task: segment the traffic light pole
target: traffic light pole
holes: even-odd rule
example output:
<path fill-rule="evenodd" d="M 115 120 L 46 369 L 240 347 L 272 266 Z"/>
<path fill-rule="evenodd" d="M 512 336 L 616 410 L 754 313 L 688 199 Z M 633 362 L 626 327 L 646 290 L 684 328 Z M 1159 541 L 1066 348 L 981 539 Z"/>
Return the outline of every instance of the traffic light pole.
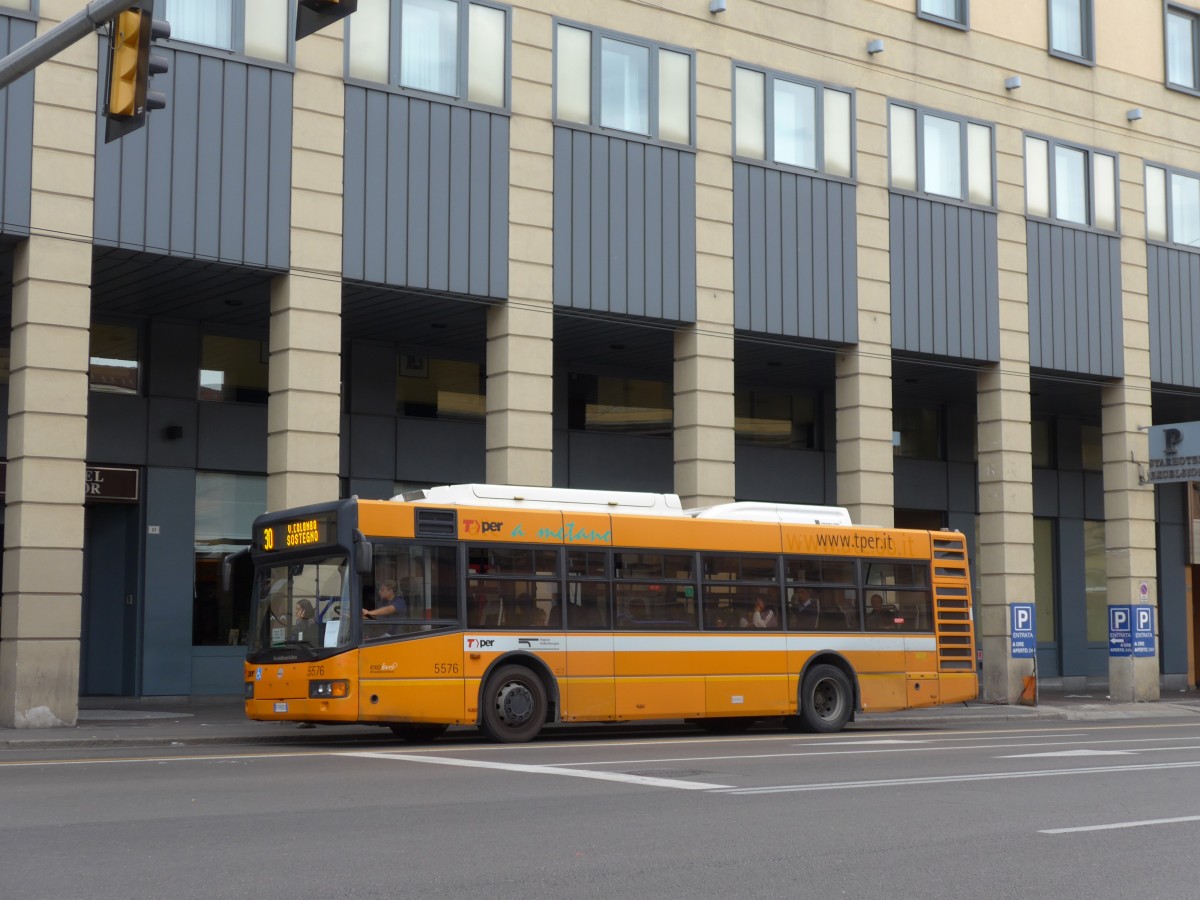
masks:
<path fill-rule="evenodd" d="M 136 4 L 136 0 L 92 0 L 85 8 L 37 38 L 4 57 L 0 62 L 0 88 L 5 87 L 73 44 L 112 21 L 120 11 Z"/>

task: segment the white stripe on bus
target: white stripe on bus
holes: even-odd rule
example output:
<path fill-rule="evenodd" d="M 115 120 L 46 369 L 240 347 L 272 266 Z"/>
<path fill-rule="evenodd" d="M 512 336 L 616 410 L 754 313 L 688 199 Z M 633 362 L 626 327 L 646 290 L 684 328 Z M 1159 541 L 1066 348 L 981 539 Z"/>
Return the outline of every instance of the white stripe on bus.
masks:
<path fill-rule="evenodd" d="M 567 634 L 566 647 L 571 651 L 594 652 L 768 652 L 772 651 L 807 652 L 823 650 L 854 651 L 932 652 L 937 649 L 934 636 L 881 636 L 860 634 L 831 636 L 769 635 L 671 635 L 667 634 L 645 635 L 585 635 Z"/>

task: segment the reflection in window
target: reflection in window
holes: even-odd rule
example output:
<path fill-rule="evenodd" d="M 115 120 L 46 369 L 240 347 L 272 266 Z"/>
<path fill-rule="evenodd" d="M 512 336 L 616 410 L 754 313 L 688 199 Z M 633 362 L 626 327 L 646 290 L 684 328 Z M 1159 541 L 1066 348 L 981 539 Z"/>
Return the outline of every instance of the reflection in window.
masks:
<path fill-rule="evenodd" d="M 813 396 L 758 390 L 741 389 L 735 392 L 735 416 L 736 440 L 748 443 L 797 449 L 816 449 L 816 424 L 817 402 Z"/>
<path fill-rule="evenodd" d="M 399 358 L 397 385 L 397 412 L 404 416 L 478 422 L 483 421 L 485 412 L 485 376 L 482 366 L 475 362 L 439 359 L 402 353 Z"/>
<path fill-rule="evenodd" d="M 1101 472 L 1103 467 L 1102 429 L 1098 426 L 1092 425 L 1082 425 L 1081 432 L 1082 466 L 1085 471 Z"/>
<path fill-rule="evenodd" d="M 960 199 L 962 195 L 961 131 L 960 122 L 927 114 L 923 120 L 925 190 L 929 193 Z"/>
<path fill-rule="evenodd" d="M 89 337 L 89 390 L 97 392 L 136 395 L 139 387 L 138 382 L 139 369 L 137 329 L 132 326 L 92 323 Z"/>
<path fill-rule="evenodd" d="M 961 25 L 966 25 L 967 7 L 968 0 L 919 0 L 918 9 L 920 14 L 941 19 Z"/>
<path fill-rule="evenodd" d="M 842 177 L 850 177 L 852 151 L 851 94 L 815 83 L 807 83 L 739 66 L 735 71 L 735 155 L 815 170 Z M 769 95 L 771 116 L 766 114 Z M 767 133 L 768 121 L 772 129 Z"/>
<path fill-rule="evenodd" d="M 1089 521 L 1084 521 L 1085 592 L 1087 641 L 1094 643 L 1108 643 L 1107 585 L 1107 577 L 1105 543 L 1105 523 L 1101 521 Z"/>
<path fill-rule="evenodd" d="M 604 127 L 649 135 L 649 65 L 650 53 L 649 48 L 607 38 L 601 38 L 601 107 L 600 124 Z"/>
<path fill-rule="evenodd" d="M 232 592 L 222 590 L 221 568 L 225 557 L 250 545 L 253 520 L 266 511 L 266 478 L 262 476 L 197 472 L 195 502 L 193 645 L 237 645 L 246 643 L 250 612 L 250 586 L 241 580 L 235 579 Z"/>
<path fill-rule="evenodd" d="M 989 124 L 954 118 L 893 103 L 889 113 L 889 150 L 892 187 L 990 206 L 994 203 L 993 180 L 993 129 Z"/>
<path fill-rule="evenodd" d="M 1180 9 L 1170 8 L 1167 17 L 1166 55 L 1167 59 L 1167 83 L 1193 90 L 1200 88 L 1200 78 L 1198 78 L 1196 49 L 1196 34 L 1199 17 L 1191 12 Z"/>
<path fill-rule="evenodd" d="M 1055 174 L 1057 219 L 1080 224 L 1087 224 L 1087 184 L 1085 155 L 1083 151 L 1061 146 L 1055 146 Z"/>
<path fill-rule="evenodd" d="M 339 554 L 314 560 L 275 566 L 259 572 L 257 580 L 257 602 L 254 608 L 254 624 L 249 634 L 251 655 L 275 647 L 306 648 L 310 653 L 325 648 L 347 647 L 353 638 L 349 615 L 351 606 L 347 594 L 346 555 Z"/>
<path fill-rule="evenodd" d="M 1117 188 L 1116 159 L 1112 154 L 1070 146 L 1049 139 L 1025 137 L 1026 200 L 1028 215 L 1050 218 L 1112 231 L 1116 231 Z"/>
<path fill-rule="evenodd" d="M 941 418 L 940 409 L 936 407 L 896 404 L 893 411 L 894 428 L 893 439 L 894 455 L 898 457 L 935 460 L 942 459 Z"/>
<path fill-rule="evenodd" d="M 1091 14 L 1092 0 L 1050 0 L 1049 12 L 1050 24 L 1050 49 L 1054 52 L 1081 59 L 1091 60 L 1093 56 L 1091 45 Z"/>
<path fill-rule="evenodd" d="M 670 436 L 672 432 L 673 412 L 673 398 L 670 383 L 648 380 L 573 373 L 569 379 L 568 392 L 568 427 L 576 430 Z"/>
<path fill-rule="evenodd" d="M 403 0 L 401 20 L 401 85 L 431 92 L 452 95 L 457 93 L 458 0 Z"/>
<path fill-rule="evenodd" d="M 268 367 L 265 343 L 259 340 L 204 334 L 202 346 L 199 399 L 236 402 L 265 403 L 268 397 Z"/>

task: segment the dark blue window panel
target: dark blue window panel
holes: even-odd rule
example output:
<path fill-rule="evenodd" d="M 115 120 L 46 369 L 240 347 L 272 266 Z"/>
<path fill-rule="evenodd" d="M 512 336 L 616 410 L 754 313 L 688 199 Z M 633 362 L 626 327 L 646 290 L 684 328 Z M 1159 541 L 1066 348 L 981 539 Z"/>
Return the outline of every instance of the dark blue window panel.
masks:
<path fill-rule="evenodd" d="M 508 291 L 509 120 L 506 116 L 359 86 L 346 86 L 343 268 L 346 278 L 398 286 L 504 299 Z"/>
<path fill-rule="evenodd" d="M 693 152 L 556 127 L 554 146 L 554 303 L 559 306 L 676 322 L 695 322 L 696 264 L 695 223 L 695 157 Z"/>
<path fill-rule="evenodd" d="M 890 195 L 890 267 L 892 306 L 892 341 L 894 349 L 960 359 L 995 362 L 999 359 L 997 216 L 992 212 L 900 194 Z"/>
<path fill-rule="evenodd" d="M 739 330 L 792 336 L 847 344 L 857 342 L 857 275 L 856 188 L 852 185 L 744 163 L 734 163 L 734 275 L 735 327 Z"/>
<path fill-rule="evenodd" d="M 1035 368 L 1118 379 L 1124 375 L 1122 311 L 1120 271 L 1120 245 L 1118 237 L 1050 223 L 1027 221 L 1030 366 Z"/>
<path fill-rule="evenodd" d="M 292 74 L 285 71 L 163 47 L 156 52 L 170 57 L 168 73 L 155 77 L 155 85 L 169 96 L 168 108 L 150 113 L 145 127 L 109 144 L 103 143 L 104 119 L 97 117 L 94 240 L 98 245 L 285 271 L 289 265 L 292 100 Z M 103 94 L 103 77 L 97 91 Z"/>

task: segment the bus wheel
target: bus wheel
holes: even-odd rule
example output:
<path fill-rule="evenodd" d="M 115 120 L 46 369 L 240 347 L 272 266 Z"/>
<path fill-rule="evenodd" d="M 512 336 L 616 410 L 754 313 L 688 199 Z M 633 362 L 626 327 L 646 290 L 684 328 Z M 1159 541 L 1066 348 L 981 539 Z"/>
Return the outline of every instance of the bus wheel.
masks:
<path fill-rule="evenodd" d="M 724 735 L 732 735 L 745 733 L 754 725 L 757 720 L 751 717 L 712 717 L 696 720 L 700 728 L 711 734 Z"/>
<path fill-rule="evenodd" d="M 528 742 L 539 733 L 545 721 L 547 713 L 546 689 L 539 678 L 524 666 L 510 665 L 499 669 L 490 677 L 484 690 L 482 722 L 484 731 L 494 740 L 507 743 Z"/>
<path fill-rule="evenodd" d="M 822 664 L 813 667 L 805 674 L 801 691 L 799 717 L 801 730 L 809 732 L 828 733 L 841 731 L 852 713 L 852 689 L 848 678 L 842 670 L 833 665 Z"/>
<path fill-rule="evenodd" d="M 448 726 L 444 724 L 430 723 L 397 723 L 389 726 L 390 730 L 398 737 L 406 741 L 418 743 L 430 742 L 441 736 L 447 730 Z"/>

